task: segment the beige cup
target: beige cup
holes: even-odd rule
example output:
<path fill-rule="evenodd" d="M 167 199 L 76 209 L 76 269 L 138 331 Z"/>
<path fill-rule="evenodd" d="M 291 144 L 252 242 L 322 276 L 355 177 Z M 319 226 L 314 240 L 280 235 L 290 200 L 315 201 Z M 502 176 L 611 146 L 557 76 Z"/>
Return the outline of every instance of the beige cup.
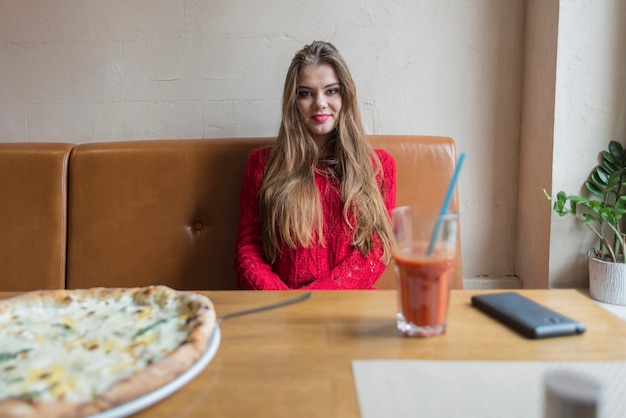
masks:
<path fill-rule="evenodd" d="M 565 370 L 553 370 L 547 372 L 544 378 L 545 395 L 544 418 L 596 418 L 601 415 L 599 413 L 600 400 L 602 392 L 602 387 L 599 382 L 585 375 Z"/>

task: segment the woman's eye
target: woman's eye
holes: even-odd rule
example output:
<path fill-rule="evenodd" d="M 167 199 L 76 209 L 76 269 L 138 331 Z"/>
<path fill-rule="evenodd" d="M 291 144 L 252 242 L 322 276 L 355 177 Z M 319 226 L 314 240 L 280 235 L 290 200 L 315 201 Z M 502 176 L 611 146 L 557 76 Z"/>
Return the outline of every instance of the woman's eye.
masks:
<path fill-rule="evenodd" d="M 298 91 L 298 97 L 301 98 L 306 98 L 311 96 L 312 95 L 311 92 L 307 91 Z"/>
<path fill-rule="evenodd" d="M 333 89 L 329 89 L 327 92 L 328 95 L 333 95 L 338 93 L 339 91 L 339 89 L 337 88 L 331 88 Z"/>

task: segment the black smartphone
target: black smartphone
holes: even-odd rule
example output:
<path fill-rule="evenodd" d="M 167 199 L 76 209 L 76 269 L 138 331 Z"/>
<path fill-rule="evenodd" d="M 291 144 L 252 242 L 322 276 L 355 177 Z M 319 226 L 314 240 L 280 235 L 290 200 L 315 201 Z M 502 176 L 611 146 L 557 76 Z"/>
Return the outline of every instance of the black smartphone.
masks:
<path fill-rule="evenodd" d="M 585 330 L 585 324 L 566 317 L 515 292 L 504 292 L 479 295 L 475 295 L 471 299 L 472 305 L 527 337 L 532 339 L 582 334 Z"/>

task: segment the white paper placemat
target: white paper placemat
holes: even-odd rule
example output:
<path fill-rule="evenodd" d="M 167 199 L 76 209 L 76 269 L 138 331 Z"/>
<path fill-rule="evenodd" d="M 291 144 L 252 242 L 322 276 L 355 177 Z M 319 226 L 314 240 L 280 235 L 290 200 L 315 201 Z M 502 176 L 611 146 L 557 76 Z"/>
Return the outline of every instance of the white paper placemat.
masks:
<path fill-rule="evenodd" d="M 404 417 L 429 417 L 444 418 L 451 417 L 510 418 L 542 418 L 544 411 L 544 387 L 543 378 L 547 370 L 563 369 L 596 379 L 602 384 L 602 394 L 599 411 L 601 418 L 626 418 L 626 362 L 548 362 L 520 361 L 516 362 L 494 361 L 430 361 L 408 360 L 355 360 L 352 364 L 361 418 Z"/>

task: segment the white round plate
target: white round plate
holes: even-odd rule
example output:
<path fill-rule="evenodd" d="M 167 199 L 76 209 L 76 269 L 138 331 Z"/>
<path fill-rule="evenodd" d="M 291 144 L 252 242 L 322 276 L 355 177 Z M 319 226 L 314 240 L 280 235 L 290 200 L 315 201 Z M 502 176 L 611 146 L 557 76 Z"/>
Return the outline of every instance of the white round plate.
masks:
<path fill-rule="evenodd" d="M 197 362 L 185 372 L 173 380 L 152 392 L 124 404 L 112 408 L 97 414 L 89 416 L 91 418 L 120 418 L 128 416 L 146 408 L 164 399 L 177 391 L 193 379 L 210 363 L 217 351 L 221 340 L 221 333 L 218 323 L 215 328 L 205 352 Z"/>

